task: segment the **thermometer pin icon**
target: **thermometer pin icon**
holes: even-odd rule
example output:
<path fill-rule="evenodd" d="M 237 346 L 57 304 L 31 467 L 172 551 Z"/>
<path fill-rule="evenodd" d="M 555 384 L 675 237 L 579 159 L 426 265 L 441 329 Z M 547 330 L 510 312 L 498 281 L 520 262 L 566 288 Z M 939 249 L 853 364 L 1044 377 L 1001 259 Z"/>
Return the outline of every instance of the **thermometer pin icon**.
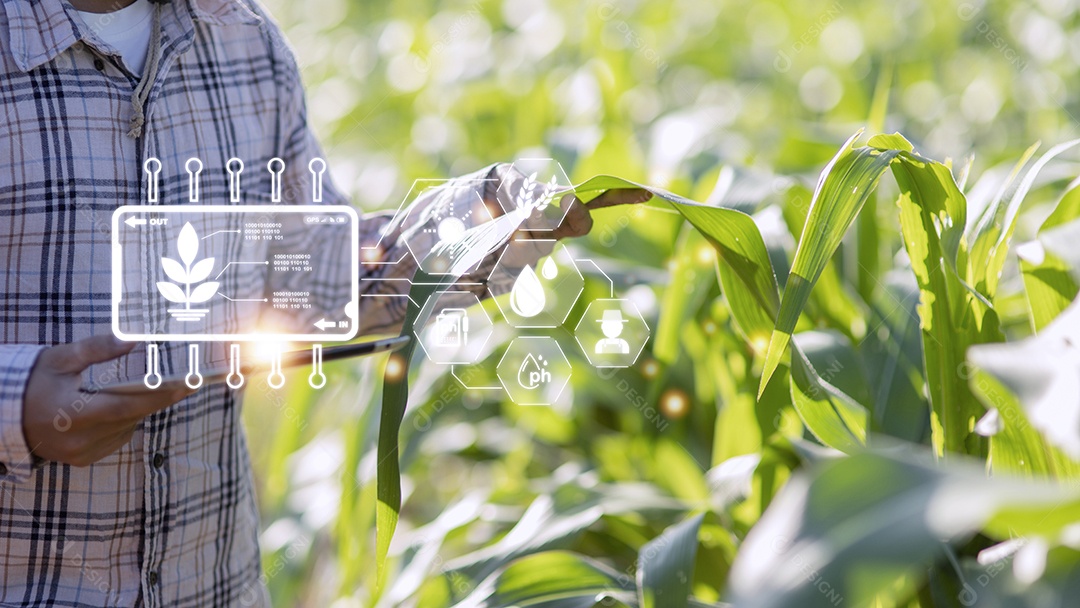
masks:
<path fill-rule="evenodd" d="M 282 355 L 280 351 L 276 351 L 273 355 L 271 362 L 271 370 L 267 380 L 269 386 L 274 389 L 279 389 L 283 387 L 285 380 L 282 370 Z"/>
<path fill-rule="evenodd" d="M 192 390 L 197 389 L 203 384 L 203 378 L 199 370 L 199 351 L 198 344 L 189 344 L 189 369 L 188 373 L 185 377 L 185 384 Z"/>
<path fill-rule="evenodd" d="M 230 372 L 226 379 L 226 384 L 231 388 L 235 390 L 241 388 L 244 384 L 245 380 L 240 367 L 240 344 L 232 344 L 230 347 Z"/>
<path fill-rule="evenodd" d="M 147 372 L 144 378 L 144 383 L 147 388 L 152 389 L 158 388 L 162 382 L 162 378 L 160 374 L 159 352 L 157 344 L 151 343 L 147 345 Z"/>
<path fill-rule="evenodd" d="M 312 351 L 312 364 L 313 370 L 309 377 L 309 385 L 315 389 L 321 389 L 326 383 L 326 378 L 323 372 L 323 348 L 321 344 L 314 344 Z"/>

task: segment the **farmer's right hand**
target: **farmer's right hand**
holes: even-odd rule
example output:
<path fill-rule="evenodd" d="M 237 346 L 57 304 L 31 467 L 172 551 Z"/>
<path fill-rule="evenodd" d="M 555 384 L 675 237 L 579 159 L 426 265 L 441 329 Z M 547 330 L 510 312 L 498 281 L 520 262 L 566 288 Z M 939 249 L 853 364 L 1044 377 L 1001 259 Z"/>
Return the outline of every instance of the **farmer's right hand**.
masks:
<path fill-rule="evenodd" d="M 87 466 L 113 453 L 130 440 L 138 423 L 145 417 L 179 401 L 194 392 L 186 388 L 155 391 L 137 395 L 122 395 L 105 392 L 89 393 L 81 389 L 81 373 L 90 365 L 115 359 L 129 353 L 135 343 L 122 343 L 108 334 L 48 348 L 41 352 L 30 374 L 23 400 L 23 433 L 32 454 L 43 459 L 79 466 Z"/>

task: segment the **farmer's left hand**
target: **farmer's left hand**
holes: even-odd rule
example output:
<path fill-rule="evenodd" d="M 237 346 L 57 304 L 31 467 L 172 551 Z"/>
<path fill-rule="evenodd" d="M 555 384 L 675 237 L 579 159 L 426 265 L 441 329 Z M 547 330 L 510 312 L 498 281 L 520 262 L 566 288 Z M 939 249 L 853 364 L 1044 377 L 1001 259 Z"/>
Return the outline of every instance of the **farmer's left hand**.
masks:
<path fill-rule="evenodd" d="M 583 236 L 589 233 L 593 225 L 591 211 L 596 209 L 621 205 L 645 203 L 653 196 L 645 189 L 628 188 L 607 190 L 586 205 L 573 194 L 566 194 L 561 201 L 561 208 L 567 211 L 561 223 L 554 231 L 554 236 L 558 239 Z"/>

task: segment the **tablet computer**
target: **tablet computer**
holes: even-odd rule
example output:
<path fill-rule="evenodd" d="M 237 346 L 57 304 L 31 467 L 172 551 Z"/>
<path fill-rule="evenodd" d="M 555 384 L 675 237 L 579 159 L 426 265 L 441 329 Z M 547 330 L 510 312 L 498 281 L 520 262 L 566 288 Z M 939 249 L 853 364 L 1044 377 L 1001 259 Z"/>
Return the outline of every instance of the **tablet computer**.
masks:
<path fill-rule="evenodd" d="M 322 361 L 325 362 L 399 350 L 410 341 L 410 336 L 398 336 L 390 338 L 325 347 L 322 351 Z M 185 388 L 186 374 L 177 374 L 162 377 L 160 386 L 153 389 L 147 387 L 141 379 L 112 384 L 86 389 L 87 392 L 105 392 L 117 394 L 134 395 L 158 391 Z M 311 348 L 283 353 L 281 357 L 281 369 L 310 366 L 313 360 Z M 202 386 L 225 382 L 231 372 L 228 366 L 201 371 Z M 270 371 L 271 367 L 269 361 L 260 361 L 242 365 L 241 370 L 245 378 L 245 385 L 253 374 Z"/>

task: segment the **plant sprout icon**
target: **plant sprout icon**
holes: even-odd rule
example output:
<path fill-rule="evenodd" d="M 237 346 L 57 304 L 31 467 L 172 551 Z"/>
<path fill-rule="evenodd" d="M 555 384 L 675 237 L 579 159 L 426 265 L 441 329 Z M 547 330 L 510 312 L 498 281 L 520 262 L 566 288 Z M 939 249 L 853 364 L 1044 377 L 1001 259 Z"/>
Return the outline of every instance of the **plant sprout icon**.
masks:
<path fill-rule="evenodd" d="M 195 263 L 199 250 L 199 237 L 189 221 L 182 228 L 177 239 L 177 248 L 181 263 L 165 256 L 161 261 L 164 272 L 174 283 L 163 281 L 156 284 L 161 295 L 171 303 L 184 304 L 184 308 L 167 309 L 175 320 L 184 322 L 201 320 L 210 309 L 193 309 L 190 305 L 204 303 L 212 298 L 217 292 L 220 283 L 212 281 L 197 286 L 193 289 L 193 285 L 201 282 L 208 278 L 214 267 L 214 257 L 206 258 Z"/>

